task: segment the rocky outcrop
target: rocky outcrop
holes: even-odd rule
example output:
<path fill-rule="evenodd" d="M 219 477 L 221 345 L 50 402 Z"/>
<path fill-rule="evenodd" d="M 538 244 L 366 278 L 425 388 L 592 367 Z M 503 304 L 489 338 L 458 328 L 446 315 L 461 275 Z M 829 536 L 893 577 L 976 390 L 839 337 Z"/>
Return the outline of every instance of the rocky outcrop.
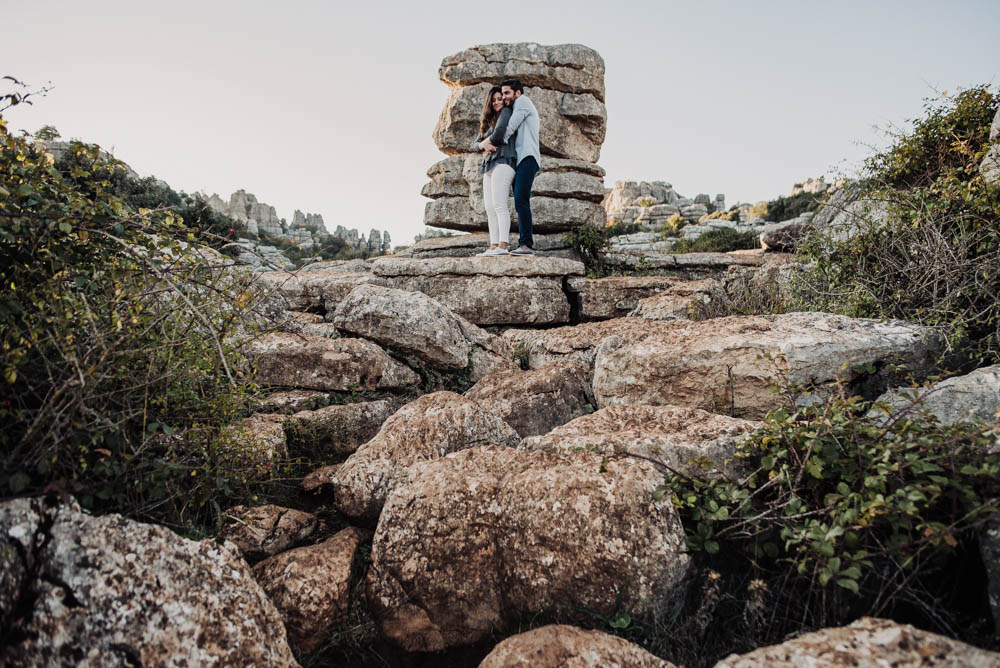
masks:
<path fill-rule="evenodd" d="M 422 292 L 448 307 L 454 313 L 479 326 L 517 324 L 545 325 L 570 322 L 570 304 L 563 289 L 564 276 L 583 276 L 584 264 L 575 261 L 548 257 L 523 258 L 512 256 L 466 258 L 462 257 L 443 257 L 428 259 L 399 258 L 393 257 L 378 258 L 373 264 L 373 275 L 392 287 L 409 291 Z"/>
<path fill-rule="evenodd" d="M 0 644 L 0 663 L 7 665 L 146 665 L 179 666 L 218 665 L 298 666 L 289 648 L 282 619 L 252 577 L 248 567 L 233 544 L 186 540 L 162 527 L 134 522 L 118 515 L 88 516 L 74 504 L 51 507 L 43 499 L 17 499 L 0 505 L 0 614 L 7 635 Z"/>
<path fill-rule="evenodd" d="M 496 373 L 481 380 L 466 392 L 464 396 L 478 402 L 485 410 L 500 417 L 511 426 L 523 437 L 547 433 L 552 429 L 592 410 L 594 402 L 589 382 L 589 368 L 578 362 L 561 362 L 533 370 Z"/>
<path fill-rule="evenodd" d="M 256 506 L 257 507 L 237 506 L 229 509 L 224 513 L 221 534 L 224 539 L 231 541 L 238 547 L 248 561 L 254 562 L 286 550 L 303 541 L 315 531 L 318 523 L 317 517 L 304 511 L 272 505 Z"/>
<path fill-rule="evenodd" d="M 286 437 L 283 426 L 283 415 L 256 414 L 231 424 L 225 430 L 221 447 L 225 448 L 230 460 L 240 465 L 269 468 L 274 461 L 287 458 L 288 454 Z"/>
<path fill-rule="evenodd" d="M 404 478 L 407 468 L 417 462 L 432 460 L 463 449 L 489 444 L 516 446 L 520 439 L 516 432 L 500 418 L 487 412 L 475 402 L 451 392 L 443 391 L 425 395 L 401 408 L 386 421 L 376 436 L 362 446 L 336 469 L 333 475 L 336 507 L 348 517 L 372 523 L 377 519 L 388 494 Z"/>
<path fill-rule="evenodd" d="M 496 646 L 479 664 L 479 668 L 604 668 L 612 666 L 634 668 L 673 668 L 673 664 L 660 659 L 625 639 L 598 631 L 589 631 L 566 625 L 549 625 L 507 638 Z"/>
<path fill-rule="evenodd" d="M 605 617 L 625 608 L 637 620 L 666 612 L 680 594 L 690 563 L 680 522 L 668 499 L 656 501 L 653 493 L 663 477 L 649 464 L 625 465 L 582 453 L 563 455 L 527 452 L 495 446 L 476 448 L 410 467 L 406 480 L 388 496 L 374 539 L 367 585 L 369 602 L 385 637 L 408 651 L 433 651 L 476 642 L 488 634 L 502 629 L 517 615 L 585 609 Z"/>
<path fill-rule="evenodd" d="M 721 194 L 716 195 L 714 201 L 706 194 L 701 194 L 692 199 L 679 195 L 670 183 L 659 181 L 650 182 L 618 181 L 604 198 L 602 204 L 608 220 L 625 225 L 636 226 L 643 231 L 657 231 L 674 215 L 680 216 L 687 224 L 697 223 L 701 217 L 711 212 L 725 210 L 725 197 Z"/>
<path fill-rule="evenodd" d="M 862 380 L 873 386 L 889 380 L 872 374 L 872 369 L 896 363 L 917 376 L 928 371 L 932 354 L 941 348 L 941 338 L 930 329 L 897 321 L 883 322 L 819 313 L 794 313 L 774 316 L 736 316 L 696 322 L 682 321 L 656 321 L 657 327 L 606 337 L 597 349 L 593 385 L 598 405 L 640 404 L 688 406 L 750 418 L 763 417 L 780 399 L 770 392 L 770 386 L 788 384 L 821 389 L 839 378 L 849 383 Z"/>
<path fill-rule="evenodd" d="M 839 242 L 856 236 L 860 231 L 878 227 L 884 224 L 889 218 L 888 202 L 865 197 L 860 186 L 856 184 L 848 184 L 834 192 L 827 203 L 817 211 L 810 221 L 814 233 L 819 233 Z"/>
<path fill-rule="evenodd" d="M 449 157 L 428 169 L 429 182 L 421 193 L 432 200 L 425 208 L 424 224 L 434 227 L 470 231 L 485 230 L 487 221 L 478 166 L 483 158 L 471 147 L 479 133 L 479 122 L 484 101 L 491 86 L 510 78 L 519 78 L 525 86 L 524 94 L 532 100 L 540 115 L 541 168 L 533 185 L 532 209 L 534 230 L 539 233 L 559 232 L 590 224 L 604 226 L 604 210 L 599 206 L 604 193 L 603 182 L 604 170 L 596 165 L 605 136 L 607 117 L 604 101 L 604 62 L 596 51 L 580 45 L 546 46 L 532 43 L 479 45 L 444 58 L 438 75 L 451 91 L 433 134 L 437 146 Z M 512 229 L 516 229 L 516 212 L 511 204 Z"/>
<path fill-rule="evenodd" d="M 715 668 L 755 668 L 761 666 L 777 668 L 796 668 L 807 665 L 839 667 L 862 666 L 977 668 L 1000 665 L 1000 654 L 980 649 L 956 640 L 884 619 L 864 617 L 845 627 L 829 628 L 800 636 L 779 645 L 761 648 L 744 655 L 732 655 L 717 663 Z"/>
<path fill-rule="evenodd" d="M 912 412 L 924 412 L 934 416 L 941 424 L 951 424 L 959 422 L 977 422 L 991 424 L 996 421 L 1000 410 L 1000 364 L 978 369 L 965 375 L 948 378 L 927 388 L 897 388 L 878 397 L 878 403 L 884 403 L 893 414 L 909 409 L 913 405 Z M 885 417 L 883 412 L 874 409 L 870 415 Z"/>
<path fill-rule="evenodd" d="M 387 398 L 378 400 L 332 405 L 312 410 L 298 411 L 284 422 L 291 449 L 307 448 L 311 452 L 319 452 L 337 454 L 349 454 L 357 450 L 360 445 L 374 437 L 385 421 L 400 407 L 402 399 Z"/>
<path fill-rule="evenodd" d="M 489 235 L 482 233 L 431 237 L 415 243 L 407 249 L 394 253 L 394 258 L 409 257 L 420 259 L 443 257 L 469 257 L 477 255 L 489 247 Z M 534 235 L 535 244 L 534 249 L 545 257 L 554 257 L 579 260 L 578 256 L 563 235 Z M 511 232 L 509 239 L 510 246 L 516 246 L 518 241 L 518 232 Z"/>
<path fill-rule="evenodd" d="M 419 384 L 420 378 L 414 371 L 393 359 L 374 343 L 361 339 L 333 339 L 284 333 L 271 333 L 252 343 L 251 353 L 257 363 L 257 380 L 261 385 L 333 391 L 367 391 L 400 389 Z"/>
<path fill-rule="evenodd" d="M 268 271 L 260 273 L 257 280 L 263 287 L 274 291 L 283 298 L 289 310 L 296 311 L 309 311 L 321 313 L 330 313 L 356 286 L 368 284 L 383 284 L 384 282 L 369 271 L 361 272 L 328 271 L 290 272 Z"/>
<path fill-rule="evenodd" d="M 284 552 L 268 559 L 254 567 L 254 575 L 263 590 L 275 604 L 287 629 L 289 641 L 298 651 L 306 653 L 314 651 L 326 643 L 333 628 L 345 618 L 350 606 L 351 571 L 358 545 L 371 534 L 355 528 L 346 528 L 321 543 Z"/>
<path fill-rule="evenodd" d="M 653 320 L 688 319 L 691 313 L 700 305 L 705 305 L 711 302 L 714 294 L 719 288 L 720 282 L 715 279 L 705 279 L 698 281 L 675 281 L 666 289 L 653 296 L 647 297 L 639 300 L 635 308 L 626 315 Z"/>
<path fill-rule="evenodd" d="M 370 339 L 418 358 L 432 367 L 445 370 L 461 370 L 470 366 L 475 351 L 480 358 L 480 372 L 514 368 L 512 354 L 504 341 L 467 321 L 443 304 L 422 293 L 368 285 L 356 287 L 337 307 L 332 319 L 339 329 Z"/>
<path fill-rule="evenodd" d="M 608 252 L 603 257 L 606 264 L 612 267 L 628 270 L 656 271 L 657 274 L 684 280 L 698 280 L 720 276 L 734 266 L 755 267 L 763 265 L 767 260 L 760 250 L 754 251 L 724 253 L 704 252 L 681 253 L 677 254 L 652 252 Z"/>
<path fill-rule="evenodd" d="M 741 473 L 739 463 L 732 460 L 739 446 L 761 423 L 709 413 L 700 409 L 669 406 L 622 405 L 603 408 L 589 415 L 579 417 L 542 435 L 523 439 L 519 447 L 526 450 L 550 452 L 569 452 L 585 450 L 608 456 L 622 456 L 635 455 L 656 460 L 686 475 L 701 477 L 722 473 L 731 479 L 737 479 Z"/>
<path fill-rule="evenodd" d="M 597 348 L 604 339 L 613 335 L 623 335 L 634 332 L 650 332 L 661 325 L 639 318 L 619 318 L 610 320 L 589 322 L 574 326 L 568 326 L 549 329 L 506 329 L 502 335 L 517 355 L 525 357 L 529 368 L 534 369 L 540 368 L 555 362 L 570 361 L 579 361 L 592 370 Z"/>
<path fill-rule="evenodd" d="M 291 413 L 319 408 L 327 404 L 329 400 L 329 393 L 312 390 L 287 390 L 269 393 L 261 402 L 261 408 L 270 413 Z"/>

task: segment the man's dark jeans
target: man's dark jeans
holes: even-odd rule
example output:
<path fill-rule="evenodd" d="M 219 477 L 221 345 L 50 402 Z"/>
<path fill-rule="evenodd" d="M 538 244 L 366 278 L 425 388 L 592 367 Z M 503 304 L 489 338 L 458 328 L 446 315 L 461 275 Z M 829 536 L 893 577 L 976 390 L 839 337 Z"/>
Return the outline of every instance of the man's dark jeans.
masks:
<path fill-rule="evenodd" d="M 534 157 L 528 156 L 519 162 L 516 168 L 513 189 L 516 211 L 518 216 L 519 232 L 519 246 L 525 246 L 533 249 L 533 231 L 532 216 L 530 206 L 530 194 L 535 176 L 539 170 L 539 166 Z"/>

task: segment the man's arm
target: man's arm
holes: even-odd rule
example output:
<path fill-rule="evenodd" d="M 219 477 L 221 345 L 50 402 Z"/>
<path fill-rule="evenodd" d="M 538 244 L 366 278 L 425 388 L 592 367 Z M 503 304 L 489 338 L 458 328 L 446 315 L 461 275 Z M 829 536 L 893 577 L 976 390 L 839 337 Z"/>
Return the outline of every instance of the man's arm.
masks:
<path fill-rule="evenodd" d="M 513 112 L 508 122 L 506 131 L 504 137 L 504 141 L 507 141 L 514 133 L 529 114 L 528 104 L 518 104 L 520 97 L 513 103 Z"/>
<path fill-rule="evenodd" d="M 505 136 L 508 125 L 512 115 L 512 110 L 508 107 L 504 107 L 501 111 L 496 123 L 494 131 L 488 139 L 493 146 L 498 146 L 504 143 L 506 138 Z"/>

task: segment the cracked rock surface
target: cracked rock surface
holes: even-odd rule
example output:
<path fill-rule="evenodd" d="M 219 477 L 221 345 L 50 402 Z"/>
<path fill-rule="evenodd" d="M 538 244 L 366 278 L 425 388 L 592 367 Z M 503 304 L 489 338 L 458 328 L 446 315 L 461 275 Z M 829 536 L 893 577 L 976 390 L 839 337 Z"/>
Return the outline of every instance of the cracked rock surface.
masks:
<path fill-rule="evenodd" d="M 142 665 L 175 666 L 227 665 L 297 666 L 287 643 L 285 630 L 278 612 L 253 579 L 250 570 L 233 544 L 186 540 L 162 527 L 138 523 L 115 514 L 92 518 L 73 504 L 50 506 L 43 499 L 17 499 L 0 505 L 0 567 L 2 571 L 0 664 L 13 666 L 56 665 Z"/>

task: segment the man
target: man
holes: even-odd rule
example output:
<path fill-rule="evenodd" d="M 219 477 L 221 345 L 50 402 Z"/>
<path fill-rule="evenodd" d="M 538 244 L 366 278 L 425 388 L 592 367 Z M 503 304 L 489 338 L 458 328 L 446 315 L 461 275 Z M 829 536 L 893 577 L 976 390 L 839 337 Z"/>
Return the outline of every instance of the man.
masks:
<path fill-rule="evenodd" d="M 517 163 L 515 169 L 514 189 L 515 209 L 518 215 L 519 233 L 519 247 L 511 252 L 512 255 L 533 255 L 533 231 L 530 195 L 534 179 L 540 167 L 539 129 L 540 119 L 537 111 L 531 100 L 523 92 L 523 86 L 519 80 L 511 79 L 502 82 L 501 87 L 504 105 L 512 107 L 512 114 L 508 123 L 503 142 L 507 142 L 516 132 L 515 145 Z M 492 152 L 496 149 L 488 138 L 480 145 L 484 150 Z"/>

